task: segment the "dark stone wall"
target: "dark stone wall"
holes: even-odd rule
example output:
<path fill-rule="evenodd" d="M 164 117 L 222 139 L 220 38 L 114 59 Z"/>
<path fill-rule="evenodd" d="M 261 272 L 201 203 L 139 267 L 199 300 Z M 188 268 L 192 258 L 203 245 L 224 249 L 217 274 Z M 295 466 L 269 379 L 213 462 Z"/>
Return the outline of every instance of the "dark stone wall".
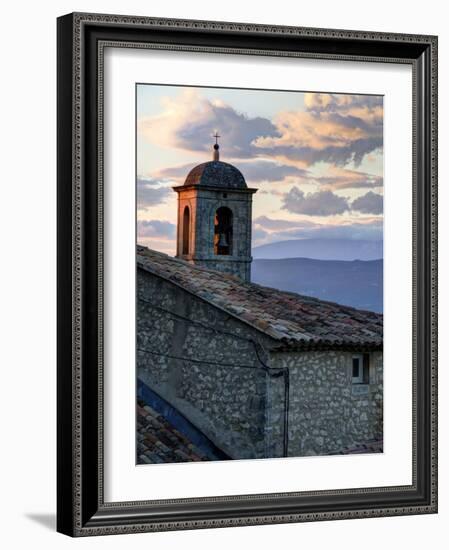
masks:
<path fill-rule="evenodd" d="M 352 353 L 339 351 L 274 352 L 275 341 L 225 312 L 162 278 L 138 269 L 137 330 L 137 375 L 147 385 L 182 413 L 218 447 L 234 459 L 273 457 L 283 457 L 286 401 L 284 372 L 288 370 L 289 389 L 288 430 L 288 456 L 300 456 L 336 453 L 346 447 L 382 437 L 383 384 L 382 375 L 382 352 L 370 353 L 370 383 L 356 388 L 352 383 Z"/>
<path fill-rule="evenodd" d="M 302 456 L 337 453 L 345 447 L 351 447 L 373 439 L 382 439 L 383 433 L 383 365 L 382 352 L 370 352 L 370 361 L 369 384 L 352 384 L 352 361 L 353 353 L 336 351 L 312 351 L 308 352 L 272 353 L 272 365 L 288 367 L 290 384 L 289 429 L 289 456 Z M 281 437 L 279 432 L 273 436 Z"/>
<path fill-rule="evenodd" d="M 270 340 L 226 313 L 189 293 L 172 283 L 139 269 L 138 275 L 137 326 L 137 373 L 139 378 L 181 412 L 221 449 L 233 458 L 250 458 L 267 456 L 267 386 L 283 384 L 281 379 L 271 377 L 267 372 L 264 359 L 268 361 L 267 350 Z"/>

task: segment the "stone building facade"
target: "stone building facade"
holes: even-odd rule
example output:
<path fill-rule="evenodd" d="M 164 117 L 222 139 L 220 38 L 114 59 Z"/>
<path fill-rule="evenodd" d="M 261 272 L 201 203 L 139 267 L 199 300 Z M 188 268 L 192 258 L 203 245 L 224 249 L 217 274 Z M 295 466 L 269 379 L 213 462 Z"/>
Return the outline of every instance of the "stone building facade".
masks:
<path fill-rule="evenodd" d="M 219 145 L 215 143 L 212 161 L 201 164 L 191 170 L 182 186 L 175 187 L 178 199 L 177 258 L 137 246 L 137 366 L 140 418 L 147 427 L 138 430 L 138 454 L 143 462 L 179 460 L 188 456 L 215 460 L 223 457 L 237 459 L 334 454 L 369 441 L 381 442 L 383 433 L 382 346 L 383 319 L 381 315 L 257 285 L 250 282 L 252 197 L 256 190 L 248 188 L 241 172 L 232 165 L 219 161 Z M 171 418 L 178 428 L 148 434 L 148 426 L 161 430 Z M 196 445 L 186 443 L 182 431 L 189 435 Z"/>
<path fill-rule="evenodd" d="M 234 276 L 208 269 L 138 246 L 137 259 L 137 373 L 139 382 L 167 402 L 228 457 L 236 459 L 333 454 L 371 440 L 382 440 L 383 427 L 382 416 L 382 315 L 260 286 L 240 280 Z"/>

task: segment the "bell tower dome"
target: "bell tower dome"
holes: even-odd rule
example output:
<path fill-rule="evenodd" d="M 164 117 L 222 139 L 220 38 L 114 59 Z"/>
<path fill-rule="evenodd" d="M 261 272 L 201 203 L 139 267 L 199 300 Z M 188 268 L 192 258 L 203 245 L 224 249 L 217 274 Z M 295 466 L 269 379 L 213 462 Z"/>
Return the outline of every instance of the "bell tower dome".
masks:
<path fill-rule="evenodd" d="M 250 282 L 251 249 L 252 195 L 258 190 L 248 188 L 241 172 L 230 164 L 220 161 L 219 154 L 218 134 L 215 134 L 215 143 L 213 147 L 213 160 L 194 167 L 187 176 L 184 185 L 172 188 L 178 195 L 177 252 L 177 256 L 196 265 L 231 274 Z"/>

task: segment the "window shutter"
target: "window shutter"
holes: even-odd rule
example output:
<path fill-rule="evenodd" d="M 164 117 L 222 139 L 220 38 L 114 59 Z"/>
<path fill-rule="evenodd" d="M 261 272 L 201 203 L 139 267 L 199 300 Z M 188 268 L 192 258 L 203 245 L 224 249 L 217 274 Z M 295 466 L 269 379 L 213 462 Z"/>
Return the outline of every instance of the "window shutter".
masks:
<path fill-rule="evenodd" d="M 363 383 L 369 384 L 369 362 L 370 357 L 369 353 L 364 353 L 363 356 Z"/>

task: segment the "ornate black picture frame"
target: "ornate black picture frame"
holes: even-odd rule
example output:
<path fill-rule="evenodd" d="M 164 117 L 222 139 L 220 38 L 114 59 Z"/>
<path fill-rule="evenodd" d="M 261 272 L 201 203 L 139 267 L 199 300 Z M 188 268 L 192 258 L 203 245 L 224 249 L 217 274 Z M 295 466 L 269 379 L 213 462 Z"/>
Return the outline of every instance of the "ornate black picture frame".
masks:
<path fill-rule="evenodd" d="M 437 512 L 437 143 L 437 38 L 433 36 L 396 34 L 138 17 L 75 13 L 58 18 L 58 407 L 58 473 L 57 530 L 68 535 L 80 536 L 277 523 L 429 513 Z M 103 229 L 102 129 L 103 53 L 105 43 L 121 47 L 154 47 L 171 50 L 250 54 L 256 56 L 293 56 L 310 58 L 410 64 L 413 71 L 413 339 L 413 482 L 407 486 L 219 497 L 183 498 L 156 502 L 149 493 L 147 501 L 107 503 L 103 495 Z"/>

